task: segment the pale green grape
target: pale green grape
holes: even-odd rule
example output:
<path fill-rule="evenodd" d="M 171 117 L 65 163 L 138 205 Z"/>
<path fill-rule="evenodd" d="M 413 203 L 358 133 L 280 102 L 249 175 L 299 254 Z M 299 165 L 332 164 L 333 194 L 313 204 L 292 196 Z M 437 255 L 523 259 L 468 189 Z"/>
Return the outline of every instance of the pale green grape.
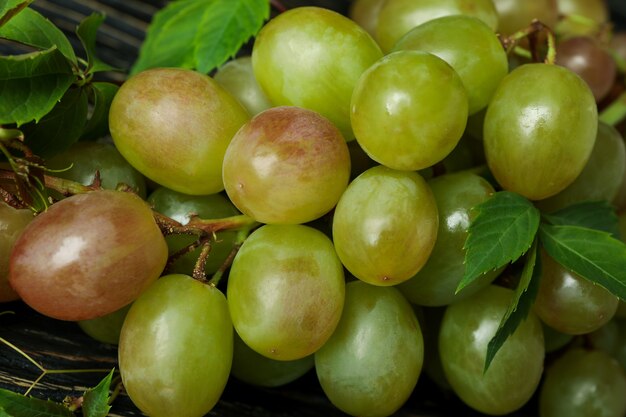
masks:
<path fill-rule="evenodd" d="M 336 250 L 343 264 L 355 277 L 374 285 L 395 285 L 413 276 L 426 262 L 435 243 L 437 232 L 438 218 L 435 200 L 429 187 L 418 173 L 393 170 L 383 166 L 378 166 L 368 170 L 352 181 L 338 203 L 334 213 L 333 224 L 333 239 Z"/>
<path fill-rule="evenodd" d="M 9 268 L 10 256 L 13 246 L 21 233 L 34 218 L 32 211 L 28 209 L 16 209 L 1 201 L 0 206 L 0 302 L 6 302 L 19 299 L 19 295 L 13 289 L 9 283 Z"/>
<path fill-rule="evenodd" d="M 88 335 L 94 339 L 104 343 L 113 344 L 118 345 L 121 331 L 126 316 L 132 304 L 130 304 L 114 312 L 94 319 L 81 321 L 78 322 L 79 327 Z"/>
<path fill-rule="evenodd" d="M 312 354 L 326 342 L 334 330 L 340 318 L 344 302 L 345 287 L 343 269 L 330 240 L 323 233 L 309 227 L 300 225 L 265 225 L 253 232 L 243 243 L 232 264 L 228 280 L 227 295 L 234 326 L 242 339 L 250 348 L 267 357 L 278 360 L 296 360 Z"/>
<path fill-rule="evenodd" d="M 544 334 L 545 349 L 547 353 L 556 351 L 562 348 L 572 341 L 573 337 L 572 335 L 566 334 L 558 331 L 554 329 L 542 322 Z"/>
<path fill-rule="evenodd" d="M 378 417 L 389 416 L 401 407 L 411 394 L 417 382 L 422 368 L 424 347 L 420 326 L 410 305 L 395 288 L 372 286 L 359 280 L 347 283 L 345 308 L 336 330 L 328 341 L 315 355 L 315 366 L 321 386 L 332 403 L 346 413 L 361 417 Z"/>
<path fill-rule="evenodd" d="M 467 94 L 460 77 L 445 61 L 430 53 L 417 51 L 398 51 L 390 54 L 378 61 L 362 74 L 355 87 L 351 103 L 351 120 L 356 138 L 360 145 L 372 159 L 391 168 L 401 170 L 418 170 L 431 166 L 445 158 L 458 143 L 466 126 L 468 111 Z"/>
<path fill-rule="evenodd" d="M 217 70 L 213 78 L 220 85 L 241 102 L 251 116 L 253 116 L 271 107 L 271 103 L 255 79 L 253 70 L 251 57 L 245 56 L 229 61 Z"/>
<path fill-rule="evenodd" d="M 202 283 L 184 275 L 168 275 L 158 280 L 133 303 L 122 328 L 119 346 L 119 366 L 125 390 L 135 405 L 150 417 L 201 417 L 210 411 L 217 402 L 226 385 L 231 367 L 233 352 L 233 329 L 225 297 L 216 287 Z"/>
<path fill-rule="evenodd" d="M 529 26 L 534 19 L 538 20 L 553 29 L 558 19 L 556 0 L 526 0 L 522 1 L 516 0 L 493 0 L 493 2 L 498 14 L 498 27 L 497 32 L 508 36 Z"/>
<path fill-rule="evenodd" d="M 542 372 L 545 351 L 541 322 L 532 312 L 506 340 L 494 358 L 488 370 L 484 373 L 484 367 L 487 348 L 512 300 L 513 292 L 508 289 L 491 285 L 471 297 L 448 306 L 443 318 L 439 339 L 440 356 L 447 379 L 456 394 L 469 406 L 485 414 L 498 415 L 510 413 L 522 407 L 532 396 L 539 384 Z"/>
<path fill-rule="evenodd" d="M 386 0 L 353 0 L 350 5 L 348 16 L 357 23 L 371 35 L 375 39 L 377 35 L 375 34 L 378 21 L 378 16 L 382 7 Z"/>

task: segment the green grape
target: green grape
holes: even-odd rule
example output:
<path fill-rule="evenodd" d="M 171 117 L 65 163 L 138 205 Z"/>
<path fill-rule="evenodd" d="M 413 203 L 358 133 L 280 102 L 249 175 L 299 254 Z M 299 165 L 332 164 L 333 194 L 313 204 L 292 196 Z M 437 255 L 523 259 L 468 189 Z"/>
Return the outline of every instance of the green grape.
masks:
<path fill-rule="evenodd" d="M 542 270 L 539 290 L 534 305 L 534 310 L 541 320 L 553 328 L 563 333 L 575 335 L 589 333 L 606 324 L 615 314 L 618 303 L 618 298 L 604 288 L 568 270 L 559 264 L 542 250 L 541 258 L 542 262 Z"/>
<path fill-rule="evenodd" d="M 268 358 L 258 353 L 246 345 L 235 331 L 233 362 L 232 365 L 231 374 L 236 378 L 249 384 L 266 387 L 278 387 L 294 381 L 304 375 L 314 367 L 314 356 L 310 355 L 303 358 L 291 361 L 281 361 Z"/>
<path fill-rule="evenodd" d="M 360 281 L 354 281 L 346 284 L 346 296 L 344 312 L 336 330 L 328 341 L 315 355 L 315 367 L 322 389 L 333 404 L 346 413 L 361 417 L 382 417 L 391 415 L 403 405 L 412 392 L 418 380 L 422 368 L 424 351 L 423 338 L 419 324 L 411 307 L 396 288 L 376 287 Z"/>
<path fill-rule="evenodd" d="M 523 1 L 515 0 L 493 0 L 493 2 L 498 14 L 498 27 L 497 32 L 507 36 L 511 35 L 518 31 L 528 27 L 535 18 L 552 29 L 555 27 L 558 17 L 556 0 L 527 0 Z"/>
<path fill-rule="evenodd" d="M 435 200 L 429 187 L 420 175 L 414 172 L 398 171 L 382 166 L 378 166 L 368 170 L 352 181 L 338 203 L 334 213 L 333 224 L 333 238 L 336 251 L 344 266 L 357 278 L 371 284 L 385 286 L 398 284 L 414 275 L 426 262 L 434 246 L 437 235 L 438 215 Z"/>
<path fill-rule="evenodd" d="M 490 198 L 495 192 L 492 186 L 484 179 L 467 171 L 439 176 L 428 182 L 435 199 L 439 215 L 439 223 L 436 242 L 431 254 L 423 268 L 414 276 L 398 286 L 400 290 L 412 303 L 428 306 L 443 306 L 470 296 L 493 281 L 501 270 L 488 272 L 458 293 L 455 293 L 465 271 L 465 252 L 464 247 L 470 223 L 473 217 L 472 208 Z"/>
<path fill-rule="evenodd" d="M 555 28 L 558 35 L 565 37 L 581 35 L 592 35 L 599 32 L 601 26 L 607 23 L 609 19 L 609 11 L 605 0 L 557 0 L 558 10 L 559 14 L 565 16 L 558 23 Z"/>
<path fill-rule="evenodd" d="M 532 396 L 539 384 L 542 372 L 545 352 L 542 328 L 539 319 L 531 312 L 515 331 L 504 343 L 494 358 L 488 370 L 483 372 L 488 344 L 498 329 L 500 322 L 512 300 L 513 291 L 492 285 L 485 288 L 471 297 L 448 306 L 442 322 L 439 338 L 440 355 L 446 377 L 456 394 L 469 406 L 483 413 L 494 415 L 500 415 L 510 413 L 522 407 Z"/>
<path fill-rule="evenodd" d="M 348 16 L 357 23 L 371 35 L 375 39 L 377 35 L 375 34 L 378 21 L 378 17 L 381 9 L 386 0 L 353 0 L 350 5 Z"/>
<path fill-rule="evenodd" d="M 586 334 L 586 341 L 595 349 L 601 350 L 613 356 L 614 352 L 617 351 L 622 341 L 620 339 L 620 327 L 617 320 L 613 319 L 593 332 Z"/>
<path fill-rule="evenodd" d="M 9 271 L 10 255 L 13 247 L 20 234 L 33 219 L 33 214 L 31 210 L 27 209 L 16 209 L 0 201 L 0 303 L 17 300 L 19 296 L 14 290 L 9 283 Z"/>
<path fill-rule="evenodd" d="M 180 193 L 161 186 L 151 193 L 147 200 L 157 212 L 161 213 L 179 222 L 184 225 L 188 223 L 193 213 L 204 219 L 214 219 L 234 216 L 240 214 L 231 202 L 221 194 L 215 194 L 203 196 L 192 196 Z M 211 249 L 205 267 L 205 273 L 211 274 L 217 271 L 222 265 L 232 250 L 237 238 L 237 232 L 228 230 L 215 233 L 215 239 L 210 241 Z M 171 264 L 170 269 L 173 272 L 191 275 L 202 248 L 197 249 L 179 258 Z M 170 255 L 191 244 L 196 240 L 196 236 L 182 235 L 169 235 L 165 237 Z"/>
<path fill-rule="evenodd" d="M 617 339 L 614 347 L 610 353 L 612 357 L 613 357 L 619 362 L 623 369 L 626 369 L 626 322 L 622 319 L 617 319 L 613 321 L 615 322 L 617 329 Z"/>
<path fill-rule="evenodd" d="M 487 24 L 494 31 L 498 24 L 498 18 L 496 10 L 491 0 L 386 0 L 379 14 L 375 37 L 384 51 L 390 51 L 398 40 L 412 29 L 424 23 L 437 18 L 450 15 L 468 15 L 478 18 Z"/>
<path fill-rule="evenodd" d="M 340 318 L 344 302 L 345 287 L 343 269 L 330 240 L 321 232 L 303 225 L 265 225 L 253 232 L 243 243 L 232 264 L 228 280 L 227 295 L 233 323 L 242 340 L 252 349 L 269 358 L 279 360 L 296 360 L 312 354 L 326 342 L 334 330 Z"/>
<path fill-rule="evenodd" d="M 463 15 L 451 15 L 431 20 L 416 27 L 403 36 L 394 46 L 393 51 L 406 50 L 419 50 L 431 53 L 446 61 L 458 74 L 467 92 L 469 102 L 468 113 L 474 114 L 487 106 L 501 80 L 508 72 L 508 66 L 507 55 L 495 33 L 482 21 L 475 17 Z"/>
<path fill-rule="evenodd" d="M 109 114 L 109 128 L 116 147 L 130 164 L 147 177 L 160 185 L 186 194 L 201 195 L 217 193 L 223 189 L 222 172 L 222 163 L 225 151 L 233 136 L 249 117 L 242 105 L 229 93 L 208 76 L 190 70 L 178 68 L 157 68 L 140 72 L 124 82 L 113 99 Z"/>
<path fill-rule="evenodd" d="M 495 178 L 504 189 L 518 193 L 532 200 L 544 199 L 560 192 L 573 182 L 583 169 L 592 151 L 598 127 L 597 110 L 594 97 L 585 82 L 573 72 L 560 66 L 543 64 L 527 64 L 517 68 L 504 78 L 500 84 L 487 110 L 484 125 L 484 143 L 487 162 Z"/>
<path fill-rule="evenodd" d="M 545 349 L 547 353 L 557 351 L 565 346 L 573 340 L 573 336 L 571 335 L 560 332 L 554 329 L 542 322 L 544 335 Z"/>
<path fill-rule="evenodd" d="M 418 51 L 399 51 L 390 54 L 378 61 L 362 74 L 354 90 L 351 103 L 351 121 L 358 143 L 372 159 L 393 169 L 406 170 L 418 170 L 431 166 L 445 158 L 458 143 L 466 126 L 468 105 L 467 94 L 459 76 L 445 61 L 430 53 Z"/>
<path fill-rule="evenodd" d="M 350 173 L 350 156 L 347 145 L 338 129 L 327 119 L 313 111 L 301 108 L 284 106 L 266 110 L 255 117 L 238 131 L 225 153 L 223 167 L 224 186 L 231 201 L 242 212 L 262 223 L 281 224 L 294 224 L 303 223 L 319 218 L 334 207 L 347 186 Z"/>
<path fill-rule="evenodd" d="M 77 142 L 65 151 L 53 157 L 46 161 L 46 167 L 52 169 L 61 171 L 53 173 L 56 177 L 69 179 L 87 185 L 92 184 L 97 170 L 99 173 L 102 187 L 106 189 L 115 189 L 121 183 L 128 185 L 143 199 L 146 195 L 146 187 L 145 178 L 124 159 L 114 146 L 108 143 L 90 142 Z"/>
<path fill-rule="evenodd" d="M 117 345 L 119 341 L 121 330 L 126 316 L 132 304 L 130 304 L 116 311 L 95 319 L 80 321 L 78 323 L 79 327 L 88 335 L 95 340 L 105 343 Z"/>
<path fill-rule="evenodd" d="M 152 417 L 201 417 L 210 411 L 218 401 L 228 380 L 233 354 L 233 329 L 225 297 L 216 287 L 202 283 L 184 275 L 168 275 L 158 280 L 133 303 L 123 325 L 119 345 L 119 366 L 124 387 L 132 401 L 140 410 Z"/>
<path fill-rule="evenodd" d="M 537 206 L 544 211 L 549 212 L 564 208 L 570 205 L 588 200 L 595 201 L 604 200 L 609 202 L 613 200 L 617 193 L 626 169 L 626 149 L 622 136 L 615 128 L 600 121 L 595 143 L 590 157 L 580 175 L 567 187 L 557 194 L 544 200 L 537 202 Z"/>
<path fill-rule="evenodd" d="M 626 304 L 624 301 L 620 300 L 618 304 L 618 307 L 615 316 L 616 318 L 625 319 L 626 319 Z"/>
<path fill-rule="evenodd" d="M 414 310 L 418 319 L 423 334 L 424 344 L 424 354 L 423 371 L 440 389 L 450 391 L 451 387 L 446 378 L 440 356 L 438 342 L 438 337 L 445 308 L 423 308 L 413 305 Z"/>
<path fill-rule="evenodd" d="M 362 73 L 377 60 L 382 57 L 382 52 L 370 35 L 356 23 L 348 18 L 332 11 L 316 7 L 299 7 L 280 14 L 264 26 L 257 36 L 252 51 L 252 60 L 255 77 L 271 101 L 275 105 L 289 105 L 301 107 L 316 111 L 334 123 L 341 131 L 346 140 L 352 140 L 353 136 L 350 124 L 350 100 L 355 84 Z"/>
<path fill-rule="evenodd" d="M 16 242 L 11 253 L 9 281 L 13 288 L 29 306 L 43 314 L 57 319 L 75 321 L 93 319 L 113 312 L 132 302 L 159 277 L 167 261 L 167 245 L 148 205 L 133 193 L 108 190 L 101 190 L 71 196 L 52 205 L 29 223 Z"/>
<path fill-rule="evenodd" d="M 539 417 L 623 417 L 626 412 L 626 376 L 623 370 L 617 362 L 603 351 L 587 351 L 579 348 L 570 350 L 554 362 L 546 371 L 545 379 L 540 391 L 539 402 Z"/>
<path fill-rule="evenodd" d="M 248 112 L 249 114 L 253 116 L 271 107 L 271 103 L 255 79 L 253 70 L 251 57 L 247 56 L 237 58 L 228 62 L 218 69 L 213 78 L 220 85 L 238 99 Z"/>

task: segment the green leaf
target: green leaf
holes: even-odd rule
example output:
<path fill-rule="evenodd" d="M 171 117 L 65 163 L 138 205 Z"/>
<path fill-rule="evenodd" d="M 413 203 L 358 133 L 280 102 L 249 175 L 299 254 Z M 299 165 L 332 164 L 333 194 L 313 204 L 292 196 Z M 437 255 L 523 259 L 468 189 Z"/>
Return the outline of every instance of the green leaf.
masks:
<path fill-rule="evenodd" d="M 27 7 L 34 0 L 0 0 L 0 28 L 7 22 Z"/>
<path fill-rule="evenodd" d="M 39 13 L 31 8 L 27 8 L 15 16 L 10 21 L 0 28 L 0 38 L 4 38 L 37 48 L 43 50 L 56 46 L 59 51 L 70 61 L 75 63 L 77 62 L 75 54 L 69 41 L 62 31 L 51 22 Z"/>
<path fill-rule="evenodd" d="M 88 140 L 97 139 L 104 136 L 108 133 L 108 115 L 111 103 L 119 87 L 115 84 L 104 82 L 94 82 L 90 84 L 90 93 L 92 94 L 93 112 L 82 133 L 80 139 Z"/>
<path fill-rule="evenodd" d="M 110 397 L 109 392 L 112 379 L 114 372 L 114 368 L 96 387 L 86 391 L 83 397 L 82 413 L 84 417 L 106 417 L 108 414 L 110 409 L 109 402 Z"/>
<path fill-rule="evenodd" d="M 66 93 L 57 106 L 37 123 L 32 122 L 23 126 L 22 130 L 25 137 L 25 142 L 35 154 L 44 157 L 48 157 L 58 153 L 66 149 L 79 139 L 87 119 L 88 106 L 87 95 L 83 88 L 71 88 Z"/>
<path fill-rule="evenodd" d="M 540 221 L 540 213 L 531 202 L 516 193 L 501 190 L 488 200 L 474 208 L 478 213 L 469 228 L 465 246 L 466 251 L 465 262 L 465 273 L 458 287 L 457 292 L 461 290 L 483 274 L 516 260 L 529 249 L 535 237 Z"/>
<path fill-rule="evenodd" d="M 168 66 L 198 69 L 200 72 L 207 73 L 222 64 L 230 57 L 234 56 L 244 43 L 258 32 L 269 15 L 269 0 L 177 0 L 156 13 L 147 33 L 146 39 L 141 48 L 139 57 L 131 70 L 131 74 L 150 68 Z"/>
<path fill-rule="evenodd" d="M 541 273 L 541 258 L 537 256 L 538 248 L 536 239 L 531 249 L 528 253 L 526 261 L 523 268 L 520 281 L 516 289 L 512 302 L 506 312 L 501 321 L 498 329 L 488 345 L 485 363 L 484 372 L 486 372 L 496 354 L 510 335 L 512 335 L 518 327 L 527 317 L 531 309 L 538 292 Z"/>
<path fill-rule="evenodd" d="M 25 396 L 0 388 L 0 408 L 4 411 L 5 415 L 12 417 L 75 417 L 73 413 L 67 408 L 61 404 L 53 402 Z"/>
<path fill-rule="evenodd" d="M 16 56 L 0 57 L 0 124 L 7 124 L 16 123 L 18 126 L 33 120 L 38 121 L 55 106 L 75 79 L 68 61 L 55 46 L 47 50 Z"/>
<path fill-rule="evenodd" d="M 603 231 L 609 233 L 618 239 L 620 237 L 619 224 L 619 220 L 614 208 L 606 201 L 588 201 L 575 204 L 550 214 L 544 214 L 543 217 L 554 225 L 565 225 L 578 226 Z"/>
<path fill-rule="evenodd" d="M 117 69 L 101 61 L 96 55 L 96 40 L 97 32 L 100 26 L 105 19 L 105 14 L 93 13 L 82 21 L 77 28 L 76 33 L 80 40 L 86 52 L 88 61 L 88 73 L 108 71 L 115 71 Z"/>
<path fill-rule="evenodd" d="M 606 232 L 599 231 L 577 226 L 554 226 L 542 224 L 540 228 L 540 240 L 548 254 L 564 267 L 589 280 L 599 284 L 621 299 L 626 301 L 626 244 L 614 238 Z"/>

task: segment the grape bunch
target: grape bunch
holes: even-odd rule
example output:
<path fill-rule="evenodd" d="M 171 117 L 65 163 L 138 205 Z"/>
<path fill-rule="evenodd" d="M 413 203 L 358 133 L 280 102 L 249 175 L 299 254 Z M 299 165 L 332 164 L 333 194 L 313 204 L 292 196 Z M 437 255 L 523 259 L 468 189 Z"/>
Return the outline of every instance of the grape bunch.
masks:
<path fill-rule="evenodd" d="M 489 415 L 507 415 L 523 409 L 541 417 L 626 416 L 626 269 L 626 247 L 618 238 L 626 235 L 626 148 L 623 137 L 626 37 L 612 28 L 606 4 L 601 0 L 353 0 L 348 15 L 309 5 L 276 13 L 258 32 L 249 55 L 243 52 L 209 75 L 188 68 L 160 67 L 143 70 L 125 80 L 113 98 L 108 115 L 109 138 L 78 142 L 44 161 L 51 205 L 35 216 L 4 188 L 5 205 L 0 206 L 0 302 L 20 299 L 40 313 L 56 319 L 76 321 L 87 334 L 104 343 L 118 344 L 119 366 L 125 390 L 139 410 L 152 417 L 202 417 L 216 405 L 231 376 L 249 384 L 270 387 L 287 384 L 314 370 L 327 399 L 348 416 L 373 417 L 393 416 L 416 391 L 418 380 L 427 379 L 475 411 Z M 590 236 L 588 253 L 580 250 L 580 236 Z"/>

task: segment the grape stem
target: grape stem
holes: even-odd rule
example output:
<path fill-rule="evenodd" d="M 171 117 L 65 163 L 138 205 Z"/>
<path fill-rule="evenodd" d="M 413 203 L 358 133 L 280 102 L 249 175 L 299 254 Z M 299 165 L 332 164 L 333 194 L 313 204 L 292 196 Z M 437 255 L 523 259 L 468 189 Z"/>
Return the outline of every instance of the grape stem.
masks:
<path fill-rule="evenodd" d="M 625 119 L 626 119 L 626 92 L 623 93 L 601 112 L 599 116 L 599 120 L 612 126 L 615 126 Z"/>
<path fill-rule="evenodd" d="M 279 13 L 282 13 L 288 10 L 286 6 L 284 6 L 280 0 L 270 0 L 270 2 L 271 6 L 275 8 Z"/>
<path fill-rule="evenodd" d="M 235 242 L 229 254 L 218 270 L 215 272 L 209 282 L 210 285 L 217 286 L 227 269 L 231 266 L 233 261 L 235 257 L 242 245 L 245 240 L 256 226 L 249 226 L 251 227 L 244 228 L 239 231 L 236 237 Z"/>
<path fill-rule="evenodd" d="M 551 28 L 550 28 L 535 18 L 529 26 L 507 37 L 500 37 L 500 40 L 504 48 L 508 54 L 516 50 L 520 41 L 524 39 L 528 39 L 530 47 L 530 51 L 533 61 L 538 62 L 542 61 L 539 56 L 539 46 L 537 42 L 538 35 L 543 32 L 546 34 L 547 42 L 547 52 L 543 62 L 547 64 L 554 64 L 556 59 L 556 44 L 555 35 Z"/>

